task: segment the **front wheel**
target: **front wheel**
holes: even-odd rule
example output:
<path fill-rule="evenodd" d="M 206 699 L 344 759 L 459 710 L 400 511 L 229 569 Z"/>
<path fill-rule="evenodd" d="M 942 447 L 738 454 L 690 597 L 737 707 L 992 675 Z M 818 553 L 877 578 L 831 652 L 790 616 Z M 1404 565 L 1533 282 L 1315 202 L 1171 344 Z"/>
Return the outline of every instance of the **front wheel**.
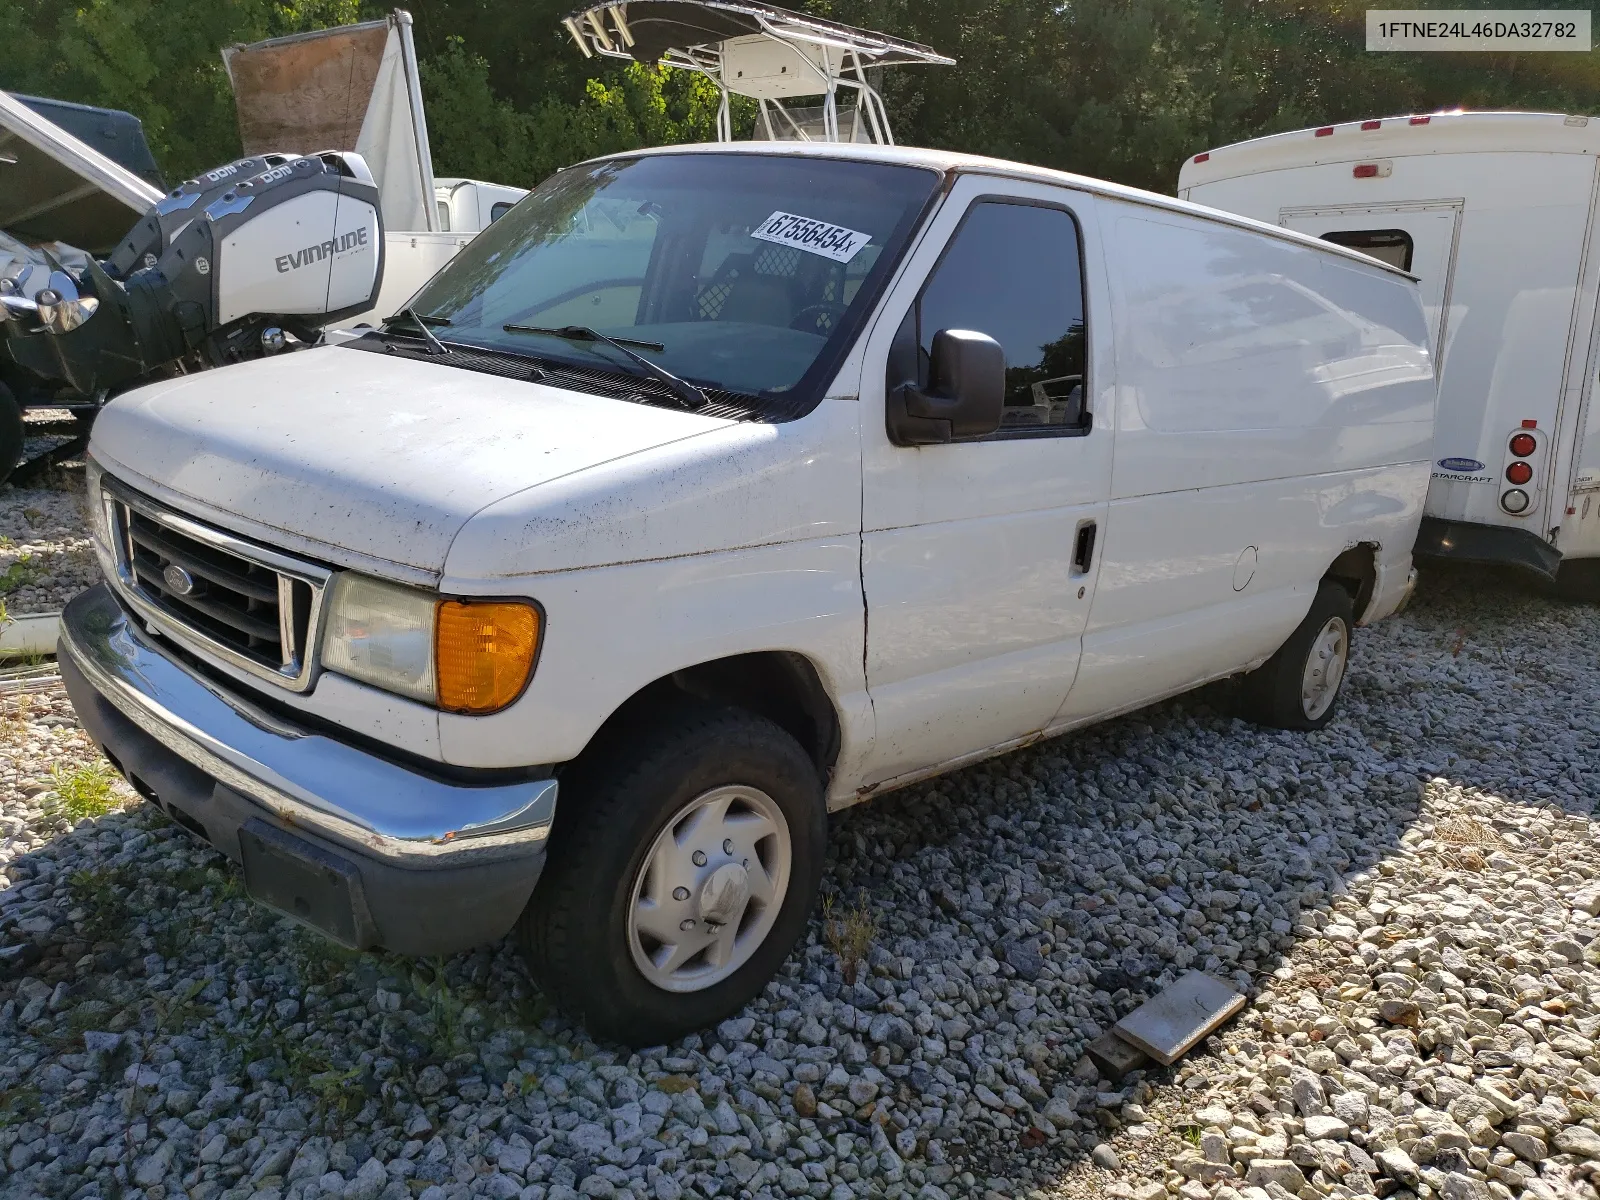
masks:
<path fill-rule="evenodd" d="M 1332 721 L 1347 671 L 1353 631 L 1353 611 L 1350 593 L 1337 583 L 1324 580 L 1320 585 L 1308 615 L 1272 658 L 1240 681 L 1241 715 L 1257 723 L 1278 728 L 1316 731 Z"/>
<path fill-rule="evenodd" d="M 564 779 L 560 810 L 544 874 L 518 925 L 518 936 L 536 979 L 560 1007 L 584 1022 L 592 1034 L 634 1045 L 660 1044 L 727 1018 L 760 992 L 802 933 L 820 883 L 826 842 L 825 808 L 819 772 L 796 741 L 774 723 L 738 709 L 705 707 L 687 700 L 685 709 L 651 726 L 619 737 Z"/>

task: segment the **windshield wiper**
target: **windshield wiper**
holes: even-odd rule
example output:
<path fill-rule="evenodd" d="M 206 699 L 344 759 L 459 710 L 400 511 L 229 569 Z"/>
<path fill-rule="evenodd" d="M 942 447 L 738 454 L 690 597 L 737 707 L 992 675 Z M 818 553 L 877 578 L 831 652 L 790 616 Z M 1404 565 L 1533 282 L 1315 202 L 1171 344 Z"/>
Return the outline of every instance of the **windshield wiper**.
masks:
<path fill-rule="evenodd" d="M 449 354 L 453 352 L 431 331 L 430 324 L 450 325 L 451 321 L 447 318 L 430 314 L 418 314 L 414 307 L 409 306 L 387 320 L 386 325 L 401 317 L 408 318 L 418 329 L 428 349 L 429 354 Z"/>
<path fill-rule="evenodd" d="M 659 351 L 665 348 L 661 343 L 632 339 L 617 339 L 586 326 L 572 325 L 556 328 L 509 323 L 502 327 L 507 332 L 546 334 L 573 341 L 596 341 L 609 345 L 642 367 L 652 376 L 667 386 L 687 408 L 697 409 L 709 405 L 709 400 L 699 388 L 631 349 L 630 345 Z"/>
<path fill-rule="evenodd" d="M 503 325 L 505 331 L 548 334 L 572 340 L 596 340 L 605 342 L 622 350 L 632 346 L 662 352 L 665 348 L 663 343 L 638 339 L 609 337 L 587 326 L 544 327 L 515 323 Z"/>

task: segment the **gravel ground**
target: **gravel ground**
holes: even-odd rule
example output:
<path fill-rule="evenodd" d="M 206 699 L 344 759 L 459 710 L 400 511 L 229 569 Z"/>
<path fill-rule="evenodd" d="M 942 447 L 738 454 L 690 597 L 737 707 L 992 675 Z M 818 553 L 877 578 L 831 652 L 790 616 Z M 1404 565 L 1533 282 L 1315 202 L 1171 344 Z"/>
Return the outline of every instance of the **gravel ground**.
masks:
<path fill-rule="evenodd" d="M 595 1044 L 545 1005 L 504 946 L 437 963 L 343 954 L 244 899 L 234 869 L 140 804 L 71 825 L 63 813 L 93 758 L 56 695 L 0 717 L 0 1195 L 305 1197 L 606 1196 L 1030 1196 L 1276 1200 L 1295 1196 L 1598 1197 L 1589 1172 L 1600 1171 L 1600 869 L 1590 841 L 1600 735 L 1600 627 L 1591 608 L 1561 605 L 1473 575 L 1429 578 L 1413 611 L 1361 635 L 1341 717 L 1318 735 L 1265 732 L 1224 716 L 1216 689 L 885 797 L 835 821 L 827 883 L 834 926 L 873 932 L 858 978 L 848 984 L 823 914 L 763 997 L 715 1031 L 637 1054 Z M 1108 1083 L 1081 1056 L 1085 1043 L 1184 969 L 1209 970 L 1251 992 L 1251 1007 L 1177 1066 Z"/>
<path fill-rule="evenodd" d="M 0 600 L 12 615 L 59 610 L 71 596 L 98 581 L 99 575 L 83 505 L 83 472 L 81 466 L 51 469 L 25 487 L 0 486 Z"/>

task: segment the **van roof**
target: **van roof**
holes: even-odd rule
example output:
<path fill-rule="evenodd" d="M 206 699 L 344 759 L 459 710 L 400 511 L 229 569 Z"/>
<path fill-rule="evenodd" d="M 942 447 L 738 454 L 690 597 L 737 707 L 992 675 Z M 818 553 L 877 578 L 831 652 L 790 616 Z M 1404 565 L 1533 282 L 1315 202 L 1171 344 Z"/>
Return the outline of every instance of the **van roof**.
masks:
<path fill-rule="evenodd" d="M 819 143 L 775 141 L 747 141 L 666 146 L 605 156 L 590 161 L 603 161 L 607 158 L 635 158 L 645 154 L 721 154 L 736 153 L 778 156 L 836 158 L 921 167 L 949 174 L 985 174 L 1077 189 L 1149 207 L 1165 210 L 1244 229 L 1301 245 L 1360 264 L 1411 279 L 1417 276 L 1363 253 L 1275 225 L 1168 196 L 1076 174 L 999 159 L 940 150 L 856 143 Z"/>
<path fill-rule="evenodd" d="M 1455 111 L 1354 121 L 1286 132 L 1223 146 L 1193 156 L 1181 167 L 1178 185 L 1180 190 L 1233 178 L 1277 170 L 1377 158 L 1420 155 L 1522 152 L 1600 154 L 1600 119 L 1555 113 Z"/>

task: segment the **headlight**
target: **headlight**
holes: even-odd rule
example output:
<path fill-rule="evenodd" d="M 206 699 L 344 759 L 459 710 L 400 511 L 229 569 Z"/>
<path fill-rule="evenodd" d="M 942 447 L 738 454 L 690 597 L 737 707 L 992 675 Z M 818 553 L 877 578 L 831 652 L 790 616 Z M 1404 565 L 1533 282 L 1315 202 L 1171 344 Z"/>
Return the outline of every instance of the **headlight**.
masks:
<path fill-rule="evenodd" d="M 436 597 L 420 590 L 394 585 L 354 573 L 341 573 L 333 583 L 321 659 L 326 668 L 424 702 L 436 701 L 433 643 Z"/>
<path fill-rule="evenodd" d="M 513 702 L 526 686 L 538 649 L 541 629 L 540 616 L 534 606 L 521 602 L 440 600 L 437 595 L 346 572 L 332 586 L 321 660 L 326 668 L 450 711 L 477 714 L 498 711 Z"/>
<path fill-rule="evenodd" d="M 117 578 L 118 570 L 115 542 L 121 536 L 118 530 L 118 521 L 113 512 L 116 503 L 102 487 L 103 472 L 91 457 L 86 462 L 86 496 L 93 548 L 100 568 L 108 581 Z"/>

